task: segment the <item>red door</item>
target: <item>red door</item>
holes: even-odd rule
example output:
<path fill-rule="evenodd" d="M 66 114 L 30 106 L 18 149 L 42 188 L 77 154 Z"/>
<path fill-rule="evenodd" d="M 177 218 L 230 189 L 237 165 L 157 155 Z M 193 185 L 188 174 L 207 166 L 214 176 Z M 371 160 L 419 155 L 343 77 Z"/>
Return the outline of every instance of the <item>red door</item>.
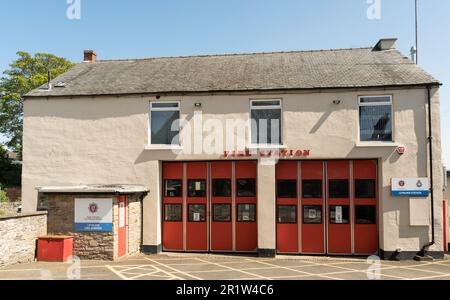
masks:
<path fill-rule="evenodd" d="M 245 252 L 253 252 L 257 250 L 257 161 L 237 161 L 235 164 L 235 178 L 236 218 L 235 228 L 236 242 L 236 251 Z"/>
<path fill-rule="evenodd" d="M 186 176 L 187 188 L 186 203 L 187 207 L 186 232 L 186 251 L 208 251 L 208 219 L 207 215 L 208 209 L 208 192 L 209 190 L 207 182 L 208 170 L 208 164 L 205 162 L 188 162 L 186 165 Z"/>
<path fill-rule="evenodd" d="M 326 254 L 325 239 L 325 226 L 326 222 L 325 205 L 324 161 L 303 161 L 300 163 L 301 169 L 301 215 L 302 219 L 301 230 L 302 245 L 301 252 L 305 254 Z"/>
<path fill-rule="evenodd" d="M 187 218 L 183 212 L 183 183 L 184 163 L 163 163 L 163 218 L 162 231 L 163 249 L 171 251 L 184 251 L 183 226 L 183 219 Z"/>
<path fill-rule="evenodd" d="M 350 197 L 350 161 L 327 161 L 327 181 L 328 204 L 328 254 L 351 254 L 352 252 L 351 224 Z"/>
<path fill-rule="evenodd" d="M 233 218 L 232 214 L 233 210 L 232 191 L 232 162 L 212 162 L 211 165 L 211 203 L 210 207 L 211 211 L 211 236 L 210 234 L 211 251 L 233 251 Z"/>
<path fill-rule="evenodd" d="M 126 196 L 124 195 L 122 196 L 118 196 L 118 251 L 118 256 L 121 257 L 127 254 L 127 250 L 127 203 Z"/>
<path fill-rule="evenodd" d="M 376 252 L 378 248 L 377 203 L 377 161 L 373 160 L 355 160 L 353 164 L 354 194 L 354 232 L 355 254 L 372 254 Z"/>
<path fill-rule="evenodd" d="M 298 162 L 294 161 L 279 161 L 276 167 L 276 174 L 277 216 L 277 225 L 276 229 L 277 237 L 277 251 L 280 253 L 299 253 L 299 240 L 298 211 Z"/>

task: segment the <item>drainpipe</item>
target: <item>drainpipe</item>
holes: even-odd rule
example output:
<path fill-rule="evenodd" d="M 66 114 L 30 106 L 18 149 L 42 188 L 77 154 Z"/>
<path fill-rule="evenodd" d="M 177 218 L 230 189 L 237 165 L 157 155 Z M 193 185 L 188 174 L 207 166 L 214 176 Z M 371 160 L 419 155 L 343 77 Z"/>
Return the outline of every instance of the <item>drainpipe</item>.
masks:
<path fill-rule="evenodd" d="M 431 191 L 430 189 L 431 195 L 431 216 L 432 236 L 432 240 L 427 244 L 423 246 L 419 254 L 421 257 L 425 257 L 427 252 L 429 248 L 435 244 L 435 236 L 434 203 L 434 196 L 433 173 L 433 136 L 432 127 L 431 94 L 431 86 L 427 86 L 428 108 L 428 117 L 429 135 L 428 139 L 429 147 L 430 181 Z"/>

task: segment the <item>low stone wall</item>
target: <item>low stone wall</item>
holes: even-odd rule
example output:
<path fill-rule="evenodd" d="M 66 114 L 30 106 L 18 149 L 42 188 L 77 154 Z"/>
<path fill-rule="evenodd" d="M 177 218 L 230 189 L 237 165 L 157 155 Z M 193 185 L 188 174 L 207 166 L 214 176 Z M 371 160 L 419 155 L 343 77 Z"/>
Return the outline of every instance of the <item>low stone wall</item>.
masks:
<path fill-rule="evenodd" d="M 21 202 L 0 202 L 0 211 L 4 213 L 0 213 L 0 218 L 3 214 L 3 216 L 10 215 L 14 215 L 18 213 L 17 209 L 21 206 Z"/>
<path fill-rule="evenodd" d="M 34 261 L 36 254 L 37 237 L 47 235 L 47 216 L 45 212 L 36 212 L 38 213 L 26 214 L 19 214 L 4 216 L 0 216 L 0 267 L 13 264 L 30 262 Z"/>

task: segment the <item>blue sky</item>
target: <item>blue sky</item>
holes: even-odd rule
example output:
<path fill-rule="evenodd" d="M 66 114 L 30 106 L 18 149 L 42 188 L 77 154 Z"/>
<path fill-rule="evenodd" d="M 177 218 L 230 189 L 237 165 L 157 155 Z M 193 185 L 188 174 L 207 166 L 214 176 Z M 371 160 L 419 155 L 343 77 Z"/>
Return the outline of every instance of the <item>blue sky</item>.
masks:
<path fill-rule="evenodd" d="M 381 19 L 371 19 L 367 18 L 368 0 L 166 0 L 162 1 L 148 0 L 81 0 L 81 20 L 71 20 L 66 17 L 67 0 L 0 0 L 0 25 L 2 32 L 0 47 L 0 71 L 6 69 L 18 50 L 33 52 L 49 52 L 76 61 L 81 61 L 83 49 L 96 49 L 99 59 L 108 59 L 184 55 L 292 50 L 340 48 L 371 46 L 381 37 L 399 37 L 398 47 L 405 55 L 409 55 L 409 49 L 414 43 L 414 0 L 381 0 Z M 447 116 L 450 112 L 450 36 L 447 31 L 450 26 L 450 0 L 420 0 L 420 27 L 419 62 L 422 67 L 444 83 L 441 93 L 442 107 L 442 126 L 444 154 L 444 160 L 450 166 L 450 120 Z"/>

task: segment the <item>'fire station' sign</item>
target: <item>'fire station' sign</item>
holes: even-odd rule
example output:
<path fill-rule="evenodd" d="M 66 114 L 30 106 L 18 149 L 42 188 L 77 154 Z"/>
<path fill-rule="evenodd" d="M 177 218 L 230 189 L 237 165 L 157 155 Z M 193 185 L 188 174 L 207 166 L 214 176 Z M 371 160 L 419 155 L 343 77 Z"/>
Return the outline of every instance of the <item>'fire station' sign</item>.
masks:
<path fill-rule="evenodd" d="M 75 200 L 75 231 L 112 231 L 112 202 L 113 202 L 111 198 L 104 199 L 98 198 L 79 198 Z"/>
<path fill-rule="evenodd" d="M 392 196 L 399 197 L 427 197 L 430 193 L 430 182 L 428 178 L 392 178 Z"/>
<path fill-rule="evenodd" d="M 224 157 L 228 158 L 231 157 L 233 158 L 238 157 L 251 157 L 255 155 L 264 158 L 292 158 L 305 157 L 309 157 L 311 152 L 310 150 L 294 150 L 283 149 L 279 150 L 259 150 L 255 152 L 250 150 L 240 151 L 224 151 Z"/>

